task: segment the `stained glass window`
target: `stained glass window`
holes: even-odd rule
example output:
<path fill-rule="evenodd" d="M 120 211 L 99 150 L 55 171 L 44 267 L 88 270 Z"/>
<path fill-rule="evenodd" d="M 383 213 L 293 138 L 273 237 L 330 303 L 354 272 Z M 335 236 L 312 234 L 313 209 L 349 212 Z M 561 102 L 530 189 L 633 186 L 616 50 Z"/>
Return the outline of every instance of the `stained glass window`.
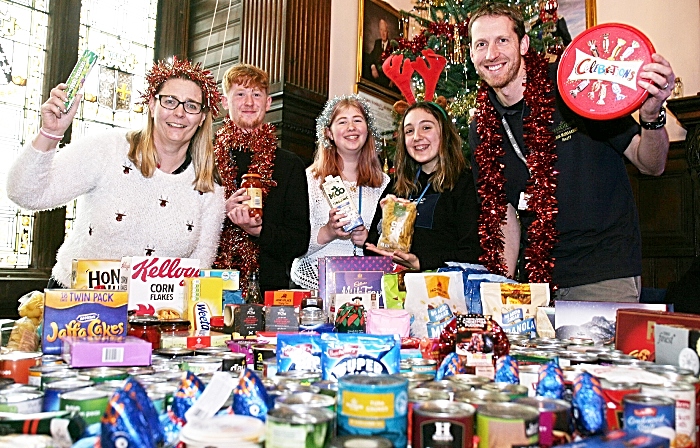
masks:
<path fill-rule="evenodd" d="M 19 208 L 8 199 L 5 189 L 5 181 L 8 168 L 24 144 L 38 132 L 39 120 L 39 109 L 41 104 L 47 29 L 49 0 L 24 0 L 18 1 L 0 0 L 0 116 L 2 120 L 0 129 L 0 268 L 25 268 L 29 266 L 31 258 L 32 230 L 34 219 L 34 214 Z"/>
<path fill-rule="evenodd" d="M 82 0 L 78 55 L 81 55 L 86 48 L 98 54 L 98 61 L 85 83 L 84 90 L 84 99 L 73 123 L 72 139 L 114 127 L 128 128 L 132 129 L 141 127 L 145 118 L 140 102 L 140 92 L 144 92 L 145 74 L 152 64 L 153 59 L 157 8 L 157 0 Z M 77 212 L 75 201 L 67 207 L 66 218 L 66 233 L 70 232 Z"/>

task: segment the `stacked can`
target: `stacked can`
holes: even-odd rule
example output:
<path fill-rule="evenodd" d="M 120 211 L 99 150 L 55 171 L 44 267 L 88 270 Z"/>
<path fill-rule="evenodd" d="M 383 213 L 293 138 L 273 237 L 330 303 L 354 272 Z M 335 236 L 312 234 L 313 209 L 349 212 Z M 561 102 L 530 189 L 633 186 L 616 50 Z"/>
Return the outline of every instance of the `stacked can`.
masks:
<path fill-rule="evenodd" d="M 476 432 L 479 439 L 479 448 L 498 448 L 510 446 L 517 446 L 523 448 L 537 448 L 539 444 L 539 411 L 533 407 L 515 403 L 490 403 L 479 407 L 476 418 Z"/>
<path fill-rule="evenodd" d="M 572 407 L 570 403 L 564 400 L 553 399 L 544 397 L 529 397 L 516 400 L 516 403 L 533 407 L 539 411 L 539 443 L 541 448 L 549 448 L 553 446 L 561 445 L 572 441 L 573 423 Z"/>
<path fill-rule="evenodd" d="M 449 446 L 455 448 L 472 448 L 474 435 L 474 422 L 475 408 L 468 404 L 445 400 L 434 400 L 417 403 L 413 409 L 412 440 L 412 448 L 429 448 L 439 446 Z"/>
<path fill-rule="evenodd" d="M 407 425 L 408 381 L 400 376 L 386 375 L 367 376 L 361 375 L 349 375 L 340 378 L 338 388 L 337 421 L 338 435 L 361 435 L 385 437 L 391 441 L 395 448 L 405 448 L 407 444 Z"/>
<path fill-rule="evenodd" d="M 687 448 L 694 447 L 696 443 L 696 404 L 695 387 L 688 383 L 679 382 L 677 383 L 666 383 L 662 385 L 642 385 L 641 389 L 641 393 L 652 396 L 670 398 L 675 401 L 675 439 L 672 444 L 676 448 Z"/>
<path fill-rule="evenodd" d="M 661 436 L 671 440 L 675 440 L 675 402 L 672 398 L 651 396 L 643 394 L 630 394 L 623 397 L 623 429 L 630 431 L 649 433 Z"/>
<path fill-rule="evenodd" d="M 625 396 L 632 394 L 637 394 L 642 390 L 639 384 L 627 382 L 611 382 L 602 378 L 601 384 L 606 402 L 606 415 L 607 427 L 609 430 L 620 429 L 623 427 L 622 421 L 623 413 L 623 400 Z"/>

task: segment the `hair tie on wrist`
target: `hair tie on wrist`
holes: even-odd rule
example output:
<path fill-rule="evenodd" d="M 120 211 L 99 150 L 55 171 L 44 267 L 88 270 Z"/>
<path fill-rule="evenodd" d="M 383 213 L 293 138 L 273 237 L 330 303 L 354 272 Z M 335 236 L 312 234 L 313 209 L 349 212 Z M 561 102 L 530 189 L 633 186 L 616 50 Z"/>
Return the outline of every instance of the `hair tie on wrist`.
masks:
<path fill-rule="evenodd" d="M 39 133 L 43 136 L 49 139 L 59 141 L 63 139 L 64 135 L 57 135 L 46 132 L 43 128 L 39 128 Z"/>

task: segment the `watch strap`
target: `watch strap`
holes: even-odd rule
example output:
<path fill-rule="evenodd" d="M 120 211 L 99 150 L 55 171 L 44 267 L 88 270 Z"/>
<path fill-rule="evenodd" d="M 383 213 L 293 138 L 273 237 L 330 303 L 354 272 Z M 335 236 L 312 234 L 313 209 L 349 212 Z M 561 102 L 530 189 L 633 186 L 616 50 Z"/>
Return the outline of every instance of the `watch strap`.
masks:
<path fill-rule="evenodd" d="M 647 122 L 640 119 L 640 126 L 645 129 L 650 130 L 656 130 L 664 127 L 666 123 L 666 109 L 662 106 L 660 109 L 658 117 L 656 121 L 652 122 Z"/>

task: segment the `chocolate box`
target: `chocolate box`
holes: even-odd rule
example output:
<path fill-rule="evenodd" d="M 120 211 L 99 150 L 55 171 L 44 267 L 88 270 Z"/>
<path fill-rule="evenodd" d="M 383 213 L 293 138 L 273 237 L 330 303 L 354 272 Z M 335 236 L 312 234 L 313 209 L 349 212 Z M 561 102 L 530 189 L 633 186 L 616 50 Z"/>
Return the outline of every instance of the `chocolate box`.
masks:
<path fill-rule="evenodd" d="M 154 315 L 161 319 L 185 319 L 187 315 L 185 293 L 185 278 L 192 277 L 199 277 L 199 259 L 154 257 L 124 257 L 122 260 L 120 281 L 121 287 L 129 292 L 128 310 L 135 310 L 137 315 Z"/>
<path fill-rule="evenodd" d="M 656 364 L 668 364 L 691 370 L 696 377 L 700 371 L 700 362 L 698 342 L 700 339 L 700 330 L 692 329 L 686 327 L 674 325 L 658 324 L 655 325 L 654 333 Z"/>
<path fill-rule="evenodd" d="M 299 328 L 299 317 L 297 313 L 298 308 L 291 306 L 271 306 L 266 307 L 265 320 L 265 330 L 272 332 L 298 332 Z"/>
<path fill-rule="evenodd" d="M 384 308 L 384 300 L 382 292 L 382 278 L 384 274 L 392 272 L 393 264 L 391 257 L 368 256 L 368 257 L 340 257 L 323 257 L 318 259 L 319 277 L 319 296 L 323 299 L 325 315 L 334 315 L 335 294 L 352 294 L 359 295 L 375 293 L 380 307 Z"/>
<path fill-rule="evenodd" d="M 617 349 L 644 360 L 655 361 L 655 325 L 660 324 L 667 324 L 678 325 L 693 329 L 700 329 L 700 315 L 659 311 L 627 309 L 618 309 L 615 345 Z"/>
<path fill-rule="evenodd" d="M 106 367 L 129 366 L 149 366 L 151 362 L 152 347 L 150 342 L 132 336 L 128 336 L 120 340 L 103 340 L 97 339 L 93 340 L 77 337 L 68 337 L 63 340 L 62 358 L 72 367 Z"/>
<path fill-rule="evenodd" d="M 72 259 L 71 289 L 111 289 L 116 290 L 120 289 L 120 276 L 121 260 L 76 259 Z"/>
<path fill-rule="evenodd" d="M 668 448 L 670 444 L 669 439 L 655 435 L 637 432 L 627 431 L 621 429 L 610 432 L 604 435 L 587 438 L 580 441 L 559 446 L 562 448 L 625 448 L 631 447 L 640 448 Z"/>
<path fill-rule="evenodd" d="M 46 354 L 53 354 L 60 355 L 62 348 L 62 340 L 68 337 L 81 337 L 90 340 L 119 340 L 126 336 L 127 328 L 127 310 L 128 296 L 127 291 L 97 290 L 45 289 L 44 320 L 42 338 L 42 351 Z"/>

